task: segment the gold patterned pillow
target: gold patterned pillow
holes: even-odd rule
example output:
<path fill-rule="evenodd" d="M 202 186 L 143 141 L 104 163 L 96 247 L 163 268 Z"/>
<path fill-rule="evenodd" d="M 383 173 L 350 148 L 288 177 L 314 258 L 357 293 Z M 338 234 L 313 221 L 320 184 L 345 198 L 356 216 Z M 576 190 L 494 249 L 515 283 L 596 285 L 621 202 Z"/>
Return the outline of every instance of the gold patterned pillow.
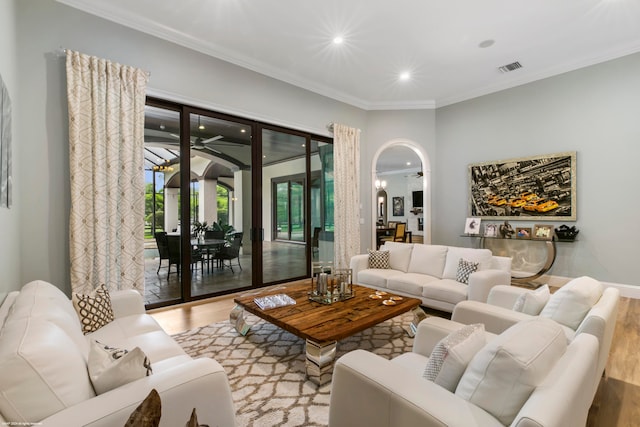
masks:
<path fill-rule="evenodd" d="M 86 295 L 74 293 L 72 298 L 73 304 L 80 319 L 82 326 L 82 330 L 84 334 L 90 333 L 95 331 L 114 320 L 114 316 L 109 293 L 105 285 L 103 284 L 90 295 Z"/>

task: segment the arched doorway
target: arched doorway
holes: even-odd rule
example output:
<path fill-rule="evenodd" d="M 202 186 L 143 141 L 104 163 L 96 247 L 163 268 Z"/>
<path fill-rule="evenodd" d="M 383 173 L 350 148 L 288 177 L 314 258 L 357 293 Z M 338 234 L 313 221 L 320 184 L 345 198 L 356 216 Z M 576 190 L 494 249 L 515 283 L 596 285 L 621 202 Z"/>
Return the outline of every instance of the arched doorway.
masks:
<path fill-rule="evenodd" d="M 421 146 L 410 140 L 397 139 L 388 141 L 379 148 L 373 157 L 371 182 L 375 184 L 372 187 L 372 205 L 371 209 L 373 229 L 371 235 L 372 247 L 378 244 L 380 217 L 386 217 L 384 225 L 389 222 L 405 222 L 413 242 L 431 243 L 430 178 L 430 164 L 427 154 Z M 387 195 L 381 215 L 378 193 L 383 189 Z"/>

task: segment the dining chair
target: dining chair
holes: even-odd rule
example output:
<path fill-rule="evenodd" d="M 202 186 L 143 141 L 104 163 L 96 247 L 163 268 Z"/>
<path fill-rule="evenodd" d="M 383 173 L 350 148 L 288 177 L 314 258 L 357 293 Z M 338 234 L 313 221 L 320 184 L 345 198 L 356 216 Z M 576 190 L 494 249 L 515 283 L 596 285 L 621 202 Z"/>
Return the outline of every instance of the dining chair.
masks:
<path fill-rule="evenodd" d="M 179 235 L 169 235 L 167 236 L 168 245 L 169 263 L 167 275 L 171 274 L 171 265 L 176 265 L 176 271 L 178 275 L 180 275 L 181 255 L 181 240 Z M 192 247 L 191 254 L 191 264 L 192 270 L 194 265 L 197 267 L 197 263 L 201 262 L 201 273 L 204 273 L 204 257 L 202 253 L 199 249 Z"/>
<path fill-rule="evenodd" d="M 166 235 L 167 240 L 168 260 L 169 262 L 167 274 L 168 276 L 171 272 L 171 266 L 176 264 L 176 271 L 179 276 L 180 272 L 180 262 L 181 244 L 179 235 Z"/>
<path fill-rule="evenodd" d="M 240 232 L 235 234 L 231 243 L 230 246 L 225 246 L 221 248 L 219 252 L 215 254 L 214 259 L 218 260 L 221 264 L 223 269 L 225 266 L 225 261 L 229 261 L 228 265 L 233 274 L 233 266 L 231 261 L 236 258 L 238 266 L 242 271 L 242 267 L 240 263 L 239 252 L 241 245 L 243 234 L 244 233 Z"/>
<path fill-rule="evenodd" d="M 169 260 L 169 254 L 167 238 L 167 233 L 164 231 L 154 233 L 157 248 L 159 253 L 159 265 L 157 270 L 157 274 L 159 274 L 159 271 L 162 266 L 162 260 Z"/>

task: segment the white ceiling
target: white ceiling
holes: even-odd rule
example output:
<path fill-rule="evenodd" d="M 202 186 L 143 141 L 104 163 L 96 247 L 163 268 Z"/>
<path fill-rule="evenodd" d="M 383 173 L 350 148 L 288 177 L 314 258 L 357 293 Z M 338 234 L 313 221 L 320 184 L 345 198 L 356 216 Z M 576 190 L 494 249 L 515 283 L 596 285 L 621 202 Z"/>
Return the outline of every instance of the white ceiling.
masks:
<path fill-rule="evenodd" d="M 68 5 L 355 106 L 368 109 L 435 108 L 511 87 L 640 51 L 640 0 L 269 0 L 98 0 L 57 0 Z M 518 60 L 524 67 L 506 74 L 497 68 Z M 400 81 L 397 77 L 404 71 L 411 72 L 410 80 Z M 494 44 L 486 49 L 478 46 L 485 40 L 495 40 Z M 345 40 L 337 46 L 331 42 L 339 34 Z"/>

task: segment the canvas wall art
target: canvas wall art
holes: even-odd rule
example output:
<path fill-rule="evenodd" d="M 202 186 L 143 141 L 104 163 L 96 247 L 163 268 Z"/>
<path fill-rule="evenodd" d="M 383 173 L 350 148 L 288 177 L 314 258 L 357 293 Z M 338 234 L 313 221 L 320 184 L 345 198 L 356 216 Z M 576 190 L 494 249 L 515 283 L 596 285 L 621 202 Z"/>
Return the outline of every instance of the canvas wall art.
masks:
<path fill-rule="evenodd" d="M 469 216 L 492 219 L 547 220 L 556 220 L 575 221 L 577 216 L 576 207 L 576 151 L 554 154 L 473 164 L 469 165 Z"/>

